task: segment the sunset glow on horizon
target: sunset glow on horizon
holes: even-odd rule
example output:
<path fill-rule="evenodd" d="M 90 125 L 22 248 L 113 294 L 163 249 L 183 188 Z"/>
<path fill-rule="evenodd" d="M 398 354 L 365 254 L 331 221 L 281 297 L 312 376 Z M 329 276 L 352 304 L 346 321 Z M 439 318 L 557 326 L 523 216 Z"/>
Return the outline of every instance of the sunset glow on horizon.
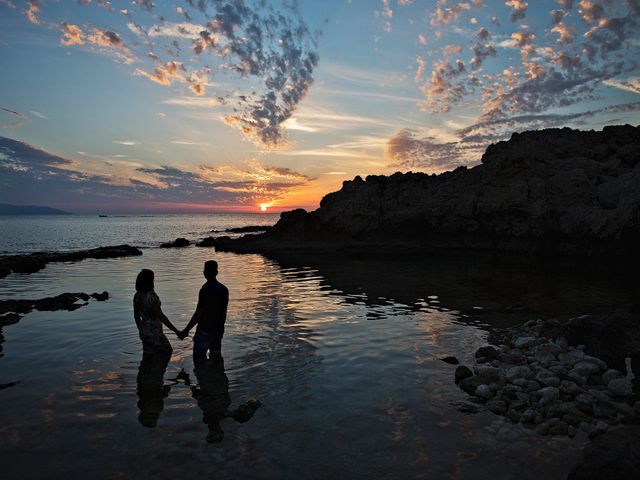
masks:
<path fill-rule="evenodd" d="M 511 132 L 559 126 L 595 130 L 611 124 L 640 123 L 640 1 L 521 0 L 373 0 L 369 2 L 257 1 L 150 2 L 146 0 L 65 2 L 0 0 L 0 191 L 0 202 L 45 205 L 77 212 L 279 212 L 296 208 L 317 209 L 321 198 L 354 177 L 408 171 L 435 173 L 477 163 L 488 144 L 509 138 Z"/>

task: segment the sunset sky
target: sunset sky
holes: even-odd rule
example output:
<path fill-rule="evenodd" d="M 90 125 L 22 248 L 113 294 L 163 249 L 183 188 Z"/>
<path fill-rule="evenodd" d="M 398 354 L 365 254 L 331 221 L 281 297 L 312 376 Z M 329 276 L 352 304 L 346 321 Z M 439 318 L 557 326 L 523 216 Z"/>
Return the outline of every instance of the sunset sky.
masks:
<path fill-rule="evenodd" d="M 477 164 L 487 144 L 510 137 L 511 132 L 550 127 L 598 129 L 610 124 L 640 124 L 640 0 L 414 0 L 252 1 L 248 0 L 126 1 L 81 0 L 33 1 L 0 0 L 0 203 L 47 205 L 78 212 L 206 211 L 256 211 L 264 204 L 272 211 L 317 207 L 321 197 L 356 175 L 390 174 L 396 171 L 440 172 L 460 166 Z"/>

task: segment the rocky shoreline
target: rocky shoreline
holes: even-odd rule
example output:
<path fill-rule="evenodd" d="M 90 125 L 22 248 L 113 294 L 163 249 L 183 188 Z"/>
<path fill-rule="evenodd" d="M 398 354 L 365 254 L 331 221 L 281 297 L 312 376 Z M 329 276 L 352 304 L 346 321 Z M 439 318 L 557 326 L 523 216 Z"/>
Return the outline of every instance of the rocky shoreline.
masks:
<path fill-rule="evenodd" d="M 634 350 L 633 339 L 621 340 L 608 346 L 621 352 L 611 358 L 617 363 L 620 355 L 624 356 L 623 369 L 613 368 L 603 359 L 590 354 L 588 344 L 572 345 L 567 336 L 575 325 L 581 326 L 585 340 L 594 346 L 601 319 L 582 315 L 567 322 L 556 320 L 532 320 L 519 327 L 510 329 L 492 338 L 494 344 L 481 347 L 475 353 L 475 362 L 473 366 L 457 365 L 454 375 L 454 382 L 471 397 L 471 403 L 463 402 L 458 409 L 466 413 L 477 411 L 472 405 L 481 405 L 504 420 L 495 428 L 498 435 L 507 439 L 514 439 L 528 431 L 540 435 L 575 436 L 583 431 L 593 442 L 585 447 L 583 462 L 575 466 L 569 478 L 613 478 L 608 475 L 613 471 L 622 476 L 616 478 L 633 478 L 640 470 L 640 459 L 637 455 L 637 448 L 640 444 L 640 406 L 639 385 L 633 372 L 632 363 L 637 364 L 640 351 Z M 458 362 L 454 357 L 444 357 L 443 361 L 453 364 Z M 596 334 L 591 339 L 586 336 L 590 331 Z"/>
<path fill-rule="evenodd" d="M 297 250 L 352 251 L 372 250 L 421 251 L 509 252 L 539 256 L 604 257 L 627 261 L 640 260 L 637 246 L 640 242 L 640 128 L 626 125 L 606 127 L 601 131 L 582 131 L 567 129 L 551 129 L 513 134 L 510 140 L 491 145 L 483 155 L 481 164 L 472 168 L 461 167 L 439 175 L 416 173 L 397 173 L 390 176 L 370 176 L 344 182 L 341 190 L 324 196 L 318 210 L 310 212 L 301 209 L 283 213 L 277 224 L 264 233 L 235 239 L 227 237 L 206 240 L 206 246 L 215 246 L 217 250 L 244 253 L 262 253 Z"/>
<path fill-rule="evenodd" d="M 0 256 L 0 279 L 12 273 L 20 273 L 27 274 L 34 273 L 44 268 L 48 263 L 57 262 L 68 262 L 79 261 L 90 258 L 97 259 L 113 258 L 142 255 L 142 251 L 135 247 L 128 245 L 112 246 L 100 247 L 92 249 L 66 252 L 38 252 L 26 255 L 18 255 Z"/>

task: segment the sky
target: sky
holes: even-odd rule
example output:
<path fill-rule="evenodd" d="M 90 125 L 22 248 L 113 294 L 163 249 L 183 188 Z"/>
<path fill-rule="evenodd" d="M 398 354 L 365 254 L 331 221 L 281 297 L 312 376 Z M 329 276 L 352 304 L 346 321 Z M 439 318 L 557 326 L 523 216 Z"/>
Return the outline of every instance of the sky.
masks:
<path fill-rule="evenodd" d="M 317 208 L 322 197 L 355 176 L 412 171 L 435 173 L 478 164 L 487 146 L 524 130 L 564 127 L 596 130 L 611 124 L 640 124 L 640 0 L 299 0 L 188 0 L 184 1 L 0 0 L 0 203 L 47 205 L 76 212 L 249 212 Z"/>

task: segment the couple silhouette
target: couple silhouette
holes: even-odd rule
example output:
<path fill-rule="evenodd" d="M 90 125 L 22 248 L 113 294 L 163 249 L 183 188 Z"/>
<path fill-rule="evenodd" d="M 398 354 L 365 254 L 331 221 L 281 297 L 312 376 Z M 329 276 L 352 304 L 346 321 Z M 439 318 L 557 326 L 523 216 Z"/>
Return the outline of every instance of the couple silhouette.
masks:
<path fill-rule="evenodd" d="M 164 400 L 169 394 L 172 386 L 164 384 L 164 376 L 171 357 L 172 347 L 162 329 L 163 324 L 177 335 L 181 340 L 187 337 L 192 327 L 197 326 L 193 341 L 194 372 L 199 384 L 193 387 L 189 376 L 183 369 L 173 381 L 173 386 L 181 381 L 191 387 L 192 395 L 203 412 L 203 420 L 208 426 L 207 442 L 220 442 L 225 435 L 219 422 L 228 416 L 241 423 L 248 421 L 261 403 L 256 400 L 249 400 L 232 411 L 230 409 L 229 382 L 224 370 L 224 360 L 220 354 L 228 303 L 228 289 L 217 280 L 218 264 L 212 260 L 205 262 L 203 273 L 207 281 L 200 290 L 196 310 L 184 330 L 178 330 L 162 311 L 160 299 L 154 290 L 154 272 L 145 268 L 138 274 L 135 285 L 136 291 L 133 303 L 135 320 L 143 346 L 143 356 L 139 369 L 137 380 L 138 405 L 140 412 L 137 420 L 146 427 L 155 427 L 164 405 Z"/>
<path fill-rule="evenodd" d="M 207 281 L 200 290 L 196 310 L 186 327 L 182 330 L 178 330 L 162 311 L 160 299 L 154 290 L 154 271 L 147 269 L 141 270 L 136 279 L 136 293 L 133 301 L 134 317 L 143 346 L 143 352 L 166 352 L 171 353 L 172 349 L 170 342 L 164 334 L 162 328 L 163 324 L 177 335 L 180 340 L 186 338 L 193 327 L 197 325 L 193 341 L 193 353 L 194 359 L 206 358 L 208 351 L 211 357 L 219 357 L 221 353 L 221 344 L 224 333 L 229 295 L 226 287 L 217 280 L 218 270 L 217 261 L 211 260 L 204 263 L 203 273 Z"/>

